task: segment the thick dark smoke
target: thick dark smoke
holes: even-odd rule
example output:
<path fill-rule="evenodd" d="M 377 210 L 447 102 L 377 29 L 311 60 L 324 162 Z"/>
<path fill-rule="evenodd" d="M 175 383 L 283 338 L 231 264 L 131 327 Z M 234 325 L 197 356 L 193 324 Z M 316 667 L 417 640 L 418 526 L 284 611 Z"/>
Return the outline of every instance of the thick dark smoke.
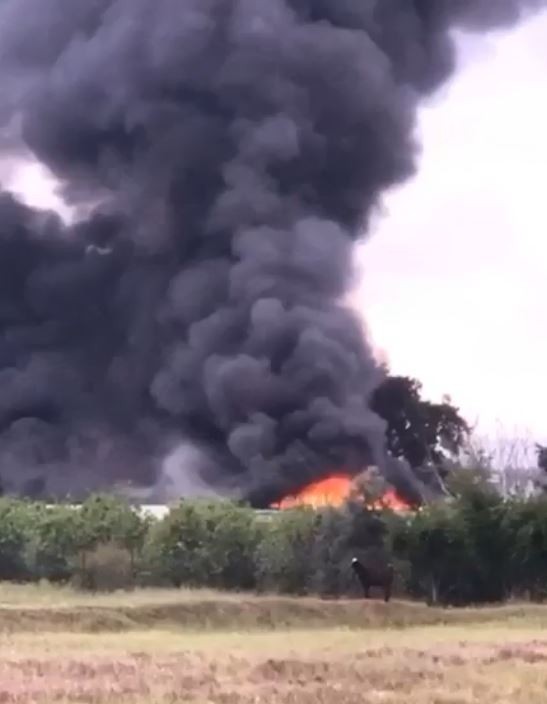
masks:
<path fill-rule="evenodd" d="M 336 466 L 358 471 L 367 463 L 383 465 L 383 423 L 368 408 L 368 398 L 381 377 L 358 320 L 340 302 L 351 285 L 351 244 L 364 230 L 381 192 L 413 175 L 416 152 L 413 133 L 417 104 L 446 80 L 454 68 L 453 26 L 483 29 L 513 23 L 541 2 L 509 0 L 21 0 L 4 0 L 0 10 L 0 58 L 2 142 L 11 153 L 31 151 L 62 183 L 65 197 L 82 215 L 74 225 L 64 225 L 54 214 L 31 211 L 7 193 L 0 194 L 0 474 L 4 490 L 42 495 L 78 493 L 122 482 L 190 490 L 188 457 L 199 464 L 203 484 L 244 494 L 263 504 Z M 409 494 L 418 487 L 404 469 L 399 476 Z M 162 460 L 172 452 L 167 480 Z M 387 471 L 395 484 L 399 475 L 391 463 Z"/>

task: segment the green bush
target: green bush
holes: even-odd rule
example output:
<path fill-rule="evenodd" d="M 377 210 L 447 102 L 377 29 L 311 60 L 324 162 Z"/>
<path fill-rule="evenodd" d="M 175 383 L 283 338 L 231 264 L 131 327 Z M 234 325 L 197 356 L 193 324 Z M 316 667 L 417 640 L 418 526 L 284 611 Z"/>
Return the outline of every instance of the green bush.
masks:
<path fill-rule="evenodd" d="M 318 521 L 313 550 L 313 573 L 311 581 L 312 590 L 324 596 L 349 595 L 361 594 L 362 590 L 350 566 L 352 557 L 356 557 L 366 563 L 380 564 L 390 559 L 386 546 L 387 530 L 384 513 L 356 502 L 350 502 L 345 507 L 325 509 L 318 514 Z"/>
<path fill-rule="evenodd" d="M 68 581 L 72 576 L 74 568 L 74 560 L 78 547 L 78 534 L 80 523 L 80 518 L 75 510 L 64 505 L 54 506 L 42 506 L 36 505 L 33 522 L 29 527 L 26 549 L 26 558 L 29 571 L 34 579 L 40 580 L 44 579 L 54 582 Z"/>
<path fill-rule="evenodd" d="M 501 601 L 512 596 L 543 600 L 547 595 L 547 496 L 503 499 L 480 472 L 469 472 L 452 475 L 452 499 L 427 506 L 417 513 L 400 515 L 368 507 L 356 500 L 344 506 L 316 511 L 304 508 L 278 512 L 265 520 L 247 507 L 227 501 L 180 501 L 162 520 L 144 520 L 129 504 L 112 496 L 94 495 L 77 508 L 0 498 L 0 579 L 16 581 L 31 580 L 70 581 L 88 589 L 120 589 L 137 584 L 206 587 L 236 590 L 256 590 L 292 594 L 316 593 L 328 597 L 362 594 L 350 566 L 353 555 L 365 561 L 393 560 L 399 580 L 399 593 L 434 602 L 455 605 Z"/>
<path fill-rule="evenodd" d="M 527 500 L 513 500 L 504 514 L 504 528 L 506 533 L 508 545 L 508 570 L 513 580 L 512 591 L 515 596 L 527 597 L 534 601 L 543 601 L 547 595 L 547 497 L 543 495 Z"/>
<path fill-rule="evenodd" d="M 396 555 L 406 561 L 408 566 L 408 588 L 411 594 L 436 602 L 456 605 L 502 601 L 512 590 L 516 579 L 511 567 L 511 553 L 517 536 L 508 529 L 508 517 L 513 511 L 511 502 L 505 500 L 477 473 L 470 472 L 465 476 L 458 478 L 457 493 L 451 502 L 443 502 L 427 507 L 407 521 L 393 525 L 391 542 Z"/>
<path fill-rule="evenodd" d="M 313 556 L 316 532 L 318 527 L 318 515 L 312 509 L 298 508 L 281 513 L 273 519 L 266 529 L 256 551 L 256 578 L 259 591 L 275 591 L 291 594 L 305 594 L 310 590 L 313 574 Z"/>
<path fill-rule="evenodd" d="M 88 553 L 84 568 L 75 572 L 72 582 L 77 588 L 91 591 L 106 592 L 124 589 L 129 589 L 134 586 L 133 561 L 128 550 L 114 543 L 101 543 L 96 545 L 94 549 Z"/>
<path fill-rule="evenodd" d="M 510 570 L 510 544 L 515 536 L 507 535 L 505 518 L 506 512 L 512 508 L 488 483 L 476 483 L 465 487 L 455 501 L 455 513 L 465 535 L 465 570 L 468 583 L 468 592 L 461 595 L 464 602 L 483 603 L 500 601 L 504 600 L 511 589 L 512 576 Z"/>
<path fill-rule="evenodd" d="M 24 501 L 19 501 L 7 498 L 0 498 L 0 580 L 9 580 L 18 581 L 30 579 L 32 575 L 27 563 L 26 552 L 30 537 L 33 523 L 35 518 L 35 510 L 33 505 Z"/>
<path fill-rule="evenodd" d="M 254 559 L 259 534 L 254 511 L 227 501 L 183 501 L 173 508 L 166 517 L 152 528 L 146 551 L 150 555 L 149 566 L 157 571 L 158 576 L 177 586 L 204 586 L 228 589 L 248 589 L 253 587 L 255 582 L 255 564 Z"/>
<path fill-rule="evenodd" d="M 113 496 L 97 494 L 92 496 L 85 501 L 78 512 L 79 521 L 78 538 L 80 550 L 92 550 L 99 544 L 112 542 L 126 549 L 130 553 L 135 553 L 141 549 L 147 532 L 147 522 L 136 513 L 128 502 Z"/>
<path fill-rule="evenodd" d="M 424 597 L 430 602 L 457 603 L 467 588 L 466 561 L 466 537 L 457 512 L 450 506 L 440 505 L 425 509 L 406 524 L 398 524 L 393 541 L 397 555 L 407 559 L 409 567 L 409 571 L 407 587 L 414 596 Z"/>

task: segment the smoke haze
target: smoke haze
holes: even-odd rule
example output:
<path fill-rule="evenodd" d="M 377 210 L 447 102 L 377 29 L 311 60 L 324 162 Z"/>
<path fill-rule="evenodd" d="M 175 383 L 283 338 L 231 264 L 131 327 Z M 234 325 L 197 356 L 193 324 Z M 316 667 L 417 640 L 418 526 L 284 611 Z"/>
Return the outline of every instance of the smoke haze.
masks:
<path fill-rule="evenodd" d="M 417 104 L 449 78 L 454 66 L 453 26 L 482 30 L 510 24 L 543 3 L 523 0 L 86 0 L 5 0 L 0 10 L 1 145 L 8 154 L 31 153 L 53 172 L 78 217 L 68 226 L 55 214 L 32 210 L 6 191 L 0 194 L 0 472 L 3 490 L 42 496 L 72 494 L 122 484 L 190 493 L 194 488 L 246 496 L 263 505 L 337 466 L 356 471 L 375 463 L 408 495 L 419 493 L 420 480 L 383 457 L 383 423 L 368 407 L 368 399 L 382 376 L 359 322 L 341 302 L 352 282 L 352 242 L 365 231 L 381 192 L 413 175 L 417 152 L 413 131 Z"/>

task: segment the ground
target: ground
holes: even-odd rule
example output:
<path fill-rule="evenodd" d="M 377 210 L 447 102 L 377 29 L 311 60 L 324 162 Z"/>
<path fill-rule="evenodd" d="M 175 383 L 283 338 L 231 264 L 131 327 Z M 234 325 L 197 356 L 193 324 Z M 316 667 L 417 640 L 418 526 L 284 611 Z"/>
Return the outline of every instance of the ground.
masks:
<path fill-rule="evenodd" d="M 517 605 L 497 608 L 444 611 L 398 601 L 390 604 L 263 597 L 228 596 L 211 592 L 142 592 L 88 598 L 68 590 L 54 590 L 48 587 L 0 587 L 0 701 L 12 704 L 87 702 L 91 703 L 156 704 L 181 702 L 239 704 L 263 702 L 294 704 L 331 703 L 350 704 L 543 704 L 547 699 L 547 608 Z"/>

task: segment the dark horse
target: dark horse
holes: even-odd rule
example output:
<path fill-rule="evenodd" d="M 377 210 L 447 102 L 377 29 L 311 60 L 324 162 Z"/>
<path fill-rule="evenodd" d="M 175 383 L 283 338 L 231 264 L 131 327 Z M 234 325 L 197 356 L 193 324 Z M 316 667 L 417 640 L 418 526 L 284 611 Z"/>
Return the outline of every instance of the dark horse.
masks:
<path fill-rule="evenodd" d="M 364 592 L 365 598 L 369 598 L 371 587 L 381 587 L 383 590 L 385 603 L 390 601 L 394 578 L 394 570 L 393 565 L 389 563 L 385 563 L 381 565 L 363 565 L 357 558 L 353 558 L 351 564 L 352 568 L 359 580 Z"/>

